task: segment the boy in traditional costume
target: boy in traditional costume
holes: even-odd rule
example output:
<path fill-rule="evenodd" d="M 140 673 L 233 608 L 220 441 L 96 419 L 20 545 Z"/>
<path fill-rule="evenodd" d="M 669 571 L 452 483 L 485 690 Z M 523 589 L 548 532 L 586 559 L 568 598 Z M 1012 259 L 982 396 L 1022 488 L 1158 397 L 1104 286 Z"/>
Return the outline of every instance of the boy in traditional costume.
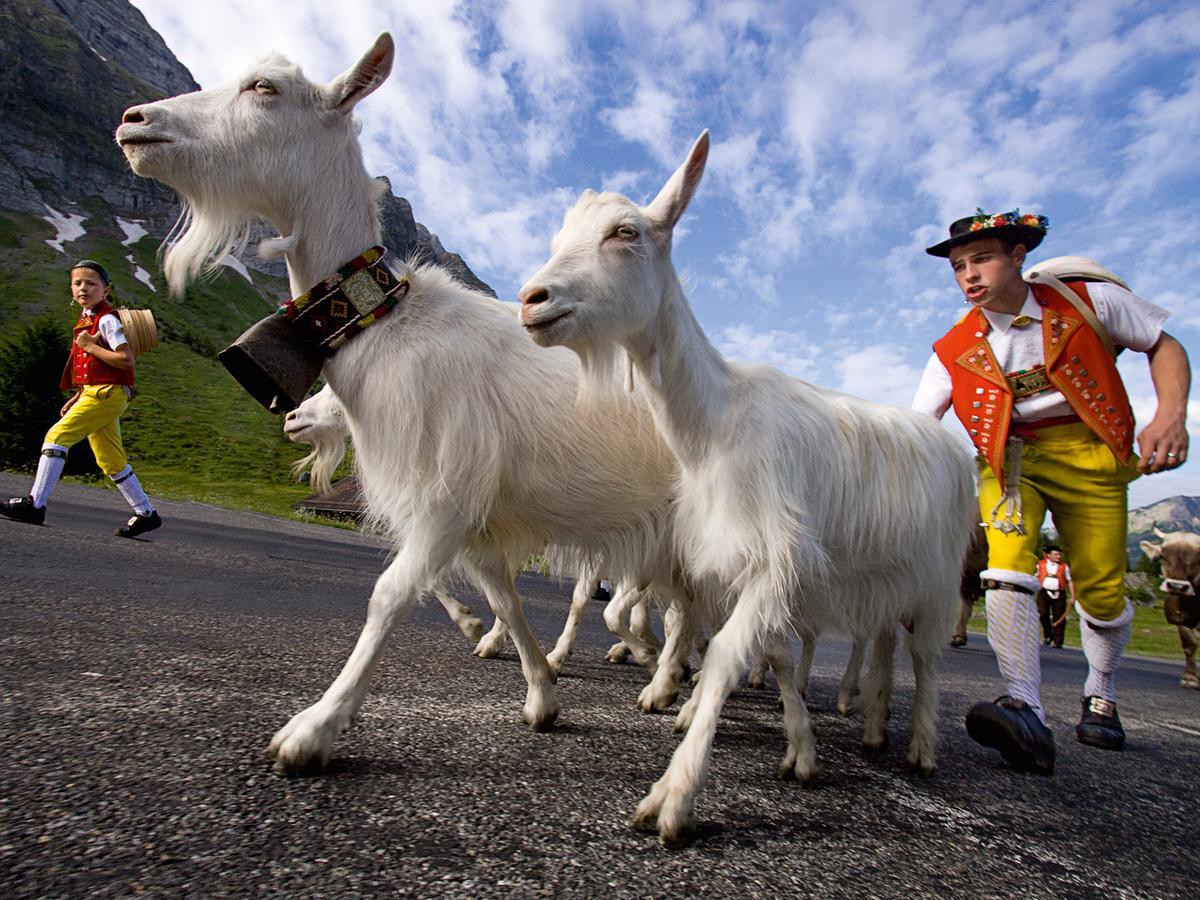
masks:
<path fill-rule="evenodd" d="M 87 436 L 100 469 L 115 483 L 135 514 L 114 532 L 119 536 L 132 538 L 161 526 L 162 521 L 128 464 L 121 437 L 119 419 L 133 395 L 134 357 L 118 315 L 109 302 L 111 288 L 108 274 L 98 262 L 84 258 L 70 269 L 71 295 L 82 311 L 74 327 L 72 348 L 59 385 L 64 390 L 77 389 L 62 408 L 60 420 L 46 434 L 31 495 L 0 502 L 0 516 L 34 525 L 44 524 L 46 504 L 64 469 L 69 448 Z"/>
<path fill-rule="evenodd" d="M 1089 667 L 1076 737 L 1083 744 L 1120 751 L 1126 738 L 1116 709 L 1115 672 L 1130 635 L 1133 610 L 1124 597 L 1128 483 L 1137 477 L 1179 467 L 1187 458 L 1186 405 L 1191 376 L 1187 355 L 1180 343 L 1161 329 L 1169 313 L 1112 283 L 1067 281 L 1073 300 L 1044 283 L 1026 283 L 1021 273 L 1027 252 L 1041 244 L 1048 223 L 1043 216 L 1008 213 L 989 215 L 980 212 L 952 223 L 949 239 L 927 249 L 928 254 L 948 259 L 970 311 L 935 344 L 912 406 L 941 418 L 952 405 L 979 453 L 979 508 L 988 533 L 989 567 L 983 572 L 989 640 L 1008 692 L 993 702 L 977 703 L 966 716 L 967 731 L 977 742 L 998 750 L 1015 769 L 1049 775 L 1054 771 L 1054 742 L 1040 700 L 1039 620 L 1035 604 L 1038 535 L 1047 510 L 1072 560 L 1082 644 Z M 1130 404 L 1109 347 L 1113 344 L 1147 354 L 1158 403 L 1154 418 L 1138 436 L 1140 459 L 1133 454 L 1134 424 Z"/>

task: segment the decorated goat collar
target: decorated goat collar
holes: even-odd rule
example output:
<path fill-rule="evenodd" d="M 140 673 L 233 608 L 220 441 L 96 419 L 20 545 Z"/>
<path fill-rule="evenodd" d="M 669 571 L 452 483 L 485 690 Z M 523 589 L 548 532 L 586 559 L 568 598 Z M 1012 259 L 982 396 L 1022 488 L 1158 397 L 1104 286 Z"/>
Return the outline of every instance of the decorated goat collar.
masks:
<path fill-rule="evenodd" d="M 342 267 L 315 287 L 279 307 L 277 313 L 286 317 L 308 342 L 325 355 L 331 355 L 349 340 L 388 314 L 406 294 L 409 288 L 408 279 L 397 276 L 386 263 L 388 251 L 384 246 L 374 246 Z"/>

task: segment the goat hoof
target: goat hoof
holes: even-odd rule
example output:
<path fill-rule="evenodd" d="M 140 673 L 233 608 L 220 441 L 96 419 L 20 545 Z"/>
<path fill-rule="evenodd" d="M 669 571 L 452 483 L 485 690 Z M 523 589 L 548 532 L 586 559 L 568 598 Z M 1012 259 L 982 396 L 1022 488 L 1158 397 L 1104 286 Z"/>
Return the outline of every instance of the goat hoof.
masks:
<path fill-rule="evenodd" d="M 1187 689 L 1200 690 L 1200 678 L 1194 675 L 1186 674 L 1181 677 L 1179 684 L 1182 687 Z"/>
<path fill-rule="evenodd" d="M 472 643 L 477 644 L 481 640 L 485 633 L 485 627 L 482 621 L 476 618 L 473 618 L 461 624 L 460 629 L 464 636 Z"/>
<path fill-rule="evenodd" d="M 814 760 L 807 761 L 801 764 L 796 754 L 789 750 L 778 769 L 778 776 L 784 781 L 795 781 L 801 785 L 809 784 L 815 781 L 821 773 L 822 767 Z"/>
<path fill-rule="evenodd" d="M 551 730 L 558 716 L 558 709 L 538 714 L 534 714 L 524 710 L 522 712 L 522 721 L 534 731 L 539 733 L 543 733 Z"/>
<path fill-rule="evenodd" d="M 696 827 L 694 822 L 690 822 L 673 829 L 659 828 L 659 836 L 660 842 L 666 849 L 683 849 L 692 843 L 696 834 Z"/>
<path fill-rule="evenodd" d="M 865 757 L 871 760 L 878 760 L 885 752 L 887 748 L 888 742 L 887 736 L 885 735 L 877 741 L 864 741 L 862 745 L 862 752 Z"/>
<path fill-rule="evenodd" d="M 933 761 L 925 759 L 919 759 L 915 760 L 911 758 L 906 761 L 906 769 L 911 773 L 918 775 L 925 779 L 931 779 L 936 769 L 936 765 Z"/>

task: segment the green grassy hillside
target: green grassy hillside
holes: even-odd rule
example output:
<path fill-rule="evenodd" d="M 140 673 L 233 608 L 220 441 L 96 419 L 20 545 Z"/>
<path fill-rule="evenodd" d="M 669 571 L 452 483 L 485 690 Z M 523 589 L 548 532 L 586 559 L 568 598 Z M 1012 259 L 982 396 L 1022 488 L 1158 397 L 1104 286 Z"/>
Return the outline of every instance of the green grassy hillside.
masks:
<path fill-rule="evenodd" d="M 61 253 L 46 243 L 55 237 L 55 228 L 39 217 L 0 210 L 0 333 L 10 340 L 32 321 L 46 317 L 62 328 L 64 361 L 77 308 L 70 300 L 67 286 L 70 263 L 83 256 L 95 258 L 109 270 L 118 304 L 153 309 L 161 344 L 137 360 L 137 396 L 121 422 L 129 457 L 151 496 L 198 501 L 289 516 L 291 504 L 309 493 L 308 487 L 290 482 L 290 464 L 305 452 L 282 436 L 282 419 L 265 412 L 226 372 L 215 356 L 253 322 L 268 314 L 287 293 L 287 282 L 252 272 L 257 289 L 233 270 L 225 269 L 213 279 L 190 289 L 184 298 L 169 297 L 156 260 L 158 241 L 148 236 L 127 247 L 122 245 L 124 234 L 101 202 L 85 203 L 87 235 L 67 243 Z M 135 277 L 135 264 L 150 275 L 155 291 Z M 61 361 L 43 375 L 51 383 L 58 381 Z M 37 446 L 29 446 L 28 467 L 35 465 Z"/>

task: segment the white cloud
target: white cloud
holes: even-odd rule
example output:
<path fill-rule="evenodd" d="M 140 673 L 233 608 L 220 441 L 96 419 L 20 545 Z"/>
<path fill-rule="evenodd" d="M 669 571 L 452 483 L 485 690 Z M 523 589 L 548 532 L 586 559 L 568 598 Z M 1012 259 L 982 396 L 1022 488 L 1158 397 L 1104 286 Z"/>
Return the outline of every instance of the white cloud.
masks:
<path fill-rule="evenodd" d="M 1200 205 L 1190 149 L 1200 144 L 1200 10 L 1186 0 L 1137 5 L 1118 0 L 1011 1 L 1002 11 L 965 0 L 932 5 L 911 0 L 848 0 L 842 4 L 615 0 L 495 0 L 486 4 L 431 0 L 418 4 L 293 2 L 283 14 L 277 0 L 136 0 L 204 86 L 227 81 L 272 47 L 300 63 L 311 79 L 328 80 L 347 67 L 384 28 L 397 37 L 398 57 L 393 76 L 360 108 L 367 165 L 412 202 L 415 215 L 506 297 L 543 261 L 564 212 L 583 187 L 617 190 L 642 203 L 663 183 L 702 128 L 712 129 L 709 170 L 675 243 L 675 261 L 702 289 L 692 302 L 723 350 L 739 358 L 768 360 L 799 376 L 871 393 L 871 373 L 906 386 L 962 306 L 945 264 L 923 254 L 952 220 L 979 207 L 1046 212 L 1053 228 L 1039 256 L 1078 253 L 1096 258 L 1128 278 L 1138 292 L 1174 311 L 1169 327 L 1188 347 L 1200 348 L 1200 261 L 1193 238 Z"/>

